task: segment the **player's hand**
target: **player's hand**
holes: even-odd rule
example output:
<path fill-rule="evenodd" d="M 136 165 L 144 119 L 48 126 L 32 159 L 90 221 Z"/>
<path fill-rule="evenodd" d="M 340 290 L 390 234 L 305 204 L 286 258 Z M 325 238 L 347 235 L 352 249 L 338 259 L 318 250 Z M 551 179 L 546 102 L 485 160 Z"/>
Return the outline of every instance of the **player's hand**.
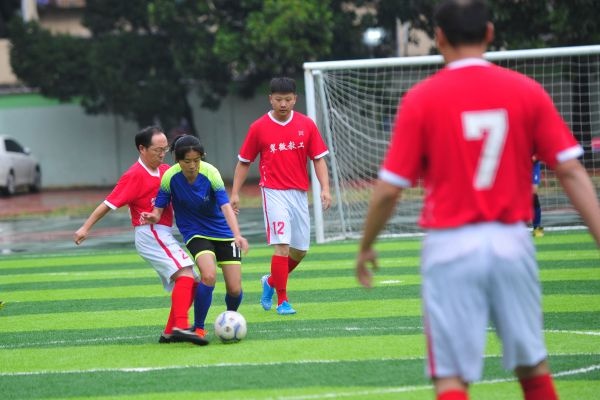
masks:
<path fill-rule="evenodd" d="M 244 255 L 247 254 L 249 247 L 248 241 L 242 236 L 240 235 L 234 237 L 234 243 L 235 243 L 237 247 L 241 249 Z"/>
<path fill-rule="evenodd" d="M 326 210 L 330 208 L 331 204 L 331 196 L 329 191 L 322 191 L 321 194 L 321 201 L 323 209 Z"/>
<path fill-rule="evenodd" d="M 373 272 L 376 272 L 378 269 L 377 259 L 377 255 L 375 251 L 371 248 L 359 251 L 356 261 L 355 273 L 358 281 L 361 285 L 367 288 L 371 288 L 373 279 Z M 371 269 L 368 268 L 370 263 Z"/>
<path fill-rule="evenodd" d="M 230 204 L 233 210 L 236 215 L 239 214 L 239 195 L 235 194 L 231 194 L 230 199 Z"/>
<path fill-rule="evenodd" d="M 79 228 L 74 234 L 73 239 L 76 245 L 80 245 L 87 237 L 88 235 L 88 231 L 83 228 Z"/>
<path fill-rule="evenodd" d="M 147 224 L 154 224 L 158 222 L 159 218 L 154 214 L 150 212 L 144 212 L 140 213 L 140 223 L 144 225 Z"/>

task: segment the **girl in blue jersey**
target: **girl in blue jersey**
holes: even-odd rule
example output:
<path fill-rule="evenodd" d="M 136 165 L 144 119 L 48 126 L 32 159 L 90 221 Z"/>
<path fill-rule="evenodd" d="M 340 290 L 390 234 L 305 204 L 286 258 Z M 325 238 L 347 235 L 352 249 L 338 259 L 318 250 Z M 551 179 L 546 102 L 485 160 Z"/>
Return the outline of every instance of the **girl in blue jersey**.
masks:
<path fill-rule="evenodd" d="M 218 170 L 210 164 L 204 161 L 204 148 L 195 136 L 186 135 L 178 138 L 173 144 L 174 158 L 178 162 L 165 172 L 155 202 L 153 211 L 142 215 L 147 223 L 154 223 L 159 219 L 163 209 L 170 203 L 173 207 L 177 226 L 200 271 L 201 279 L 196 291 L 194 301 L 194 328 L 197 335 L 206 337 L 205 320 L 212 301 L 212 295 L 216 280 L 216 269 L 217 265 L 222 269 L 226 286 L 225 302 L 228 310 L 237 311 L 243 296 L 241 281 L 241 253 L 248 251 L 248 242 L 241 234 L 235 213 L 229 202 L 224 183 Z"/>

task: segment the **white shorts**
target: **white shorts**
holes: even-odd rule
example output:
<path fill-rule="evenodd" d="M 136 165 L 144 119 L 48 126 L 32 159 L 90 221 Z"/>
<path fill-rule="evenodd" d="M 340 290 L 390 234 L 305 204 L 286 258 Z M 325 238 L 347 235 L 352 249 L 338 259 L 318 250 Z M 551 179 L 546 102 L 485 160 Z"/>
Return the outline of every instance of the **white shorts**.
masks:
<path fill-rule="evenodd" d="M 135 244 L 138 254 L 153 267 L 161 279 L 164 289 L 169 292 L 172 290 L 174 282 L 171 280 L 171 276 L 179 270 L 183 268 L 191 266 L 195 276 L 198 276 L 194 268 L 194 261 L 185 250 L 183 250 L 179 243 L 172 234 L 172 228 L 162 225 L 144 225 L 135 227 Z"/>
<path fill-rule="evenodd" d="M 488 326 L 492 323 L 502 343 L 504 368 L 511 370 L 518 366 L 534 366 L 547 357 L 543 336 L 543 319 L 541 305 L 541 292 L 534 246 L 529 232 L 524 224 L 481 223 L 449 230 L 429 231 L 423 243 L 422 258 L 422 288 L 424 324 L 428 348 L 428 360 L 426 371 L 429 377 L 460 377 L 467 382 L 473 382 L 481 378 Z"/>
<path fill-rule="evenodd" d="M 298 190 L 278 190 L 266 188 L 262 188 L 262 193 L 264 220 L 267 240 L 267 244 L 271 245 L 276 244 L 287 244 L 291 247 L 298 250 L 305 251 L 309 250 L 310 238 L 310 218 L 309 214 L 307 192 Z"/>

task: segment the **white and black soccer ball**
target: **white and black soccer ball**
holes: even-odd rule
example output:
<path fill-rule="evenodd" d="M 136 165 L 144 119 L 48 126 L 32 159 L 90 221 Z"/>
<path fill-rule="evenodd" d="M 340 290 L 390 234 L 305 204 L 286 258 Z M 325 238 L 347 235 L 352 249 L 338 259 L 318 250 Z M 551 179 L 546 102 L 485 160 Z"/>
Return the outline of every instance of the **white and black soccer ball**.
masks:
<path fill-rule="evenodd" d="M 247 331 L 247 326 L 245 318 L 239 312 L 233 311 L 223 311 L 216 319 L 214 329 L 215 335 L 224 343 L 233 343 L 238 342 L 244 338 L 245 338 Z"/>

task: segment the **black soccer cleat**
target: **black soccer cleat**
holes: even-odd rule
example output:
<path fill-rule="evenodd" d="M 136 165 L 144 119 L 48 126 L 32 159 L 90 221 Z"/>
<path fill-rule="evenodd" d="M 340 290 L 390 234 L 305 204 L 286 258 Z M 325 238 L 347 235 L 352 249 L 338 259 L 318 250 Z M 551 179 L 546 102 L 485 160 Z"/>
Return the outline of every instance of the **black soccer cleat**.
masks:
<path fill-rule="evenodd" d="M 201 346 L 207 345 L 210 343 L 205 338 L 199 335 L 195 331 L 191 331 L 187 329 L 173 328 L 173 332 L 171 336 L 171 340 L 175 339 L 175 341 L 192 343 Z"/>
<path fill-rule="evenodd" d="M 170 334 L 162 333 L 159 338 L 158 343 L 163 344 L 173 343 L 174 341 L 172 335 L 173 334 Z"/>

